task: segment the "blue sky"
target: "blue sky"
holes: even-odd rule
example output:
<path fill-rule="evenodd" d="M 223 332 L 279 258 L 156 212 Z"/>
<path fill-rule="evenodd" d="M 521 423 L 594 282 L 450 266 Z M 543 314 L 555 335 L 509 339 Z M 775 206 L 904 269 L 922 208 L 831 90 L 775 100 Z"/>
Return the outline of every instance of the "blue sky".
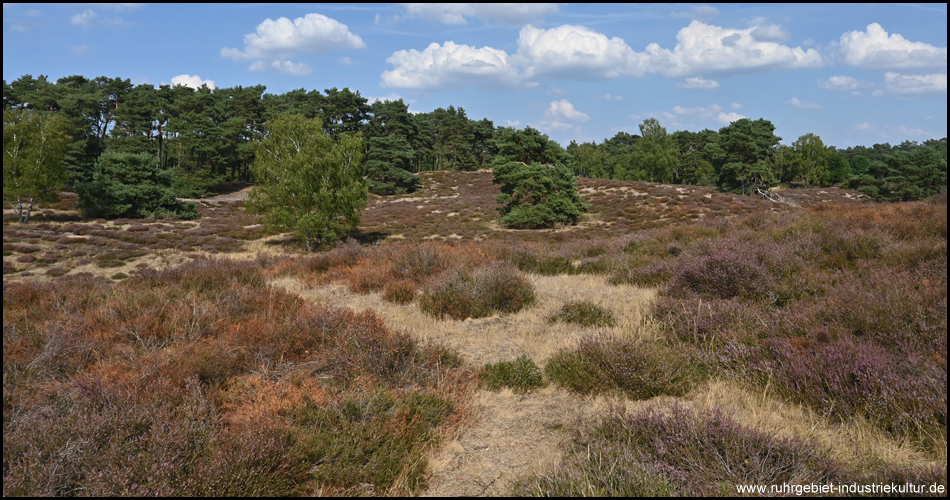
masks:
<path fill-rule="evenodd" d="M 621 131 L 637 134 L 644 119 L 655 116 L 668 131 L 717 129 L 740 117 L 769 119 L 786 145 L 809 131 L 838 147 L 947 137 L 947 8 L 945 4 L 233 4 L 3 4 L 3 77 L 8 83 L 25 74 L 46 75 L 52 81 L 72 74 L 129 78 L 135 83 L 229 86 L 265 84 L 269 93 L 347 87 L 370 99 L 403 99 L 415 113 L 453 105 L 464 108 L 471 119 L 489 118 L 497 125 L 533 126 L 564 145 L 572 140 L 601 142 Z"/>

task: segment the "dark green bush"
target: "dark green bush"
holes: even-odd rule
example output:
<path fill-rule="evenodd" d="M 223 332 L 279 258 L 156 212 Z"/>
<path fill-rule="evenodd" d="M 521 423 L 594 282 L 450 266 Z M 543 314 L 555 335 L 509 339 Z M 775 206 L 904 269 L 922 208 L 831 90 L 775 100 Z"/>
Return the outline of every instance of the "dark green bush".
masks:
<path fill-rule="evenodd" d="M 105 152 L 98 159 L 92 181 L 77 184 L 78 208 L 88 217 L 118 218 L 173 217 L 189 219 L 199 217 L 195 204 L 179 201 L 171 187 L 171 177 L 168 172 L 160 170 L 154 155 L 110 152 Z"/>
<path fill-rule="evenodd" d="M 502 183 L 501 192 L 495 200 L 505 206 L 498 209 L 501 215 L 499 221 L 509 227 L 521 229 L 550 228 L 560 224 L 577 224 L 579 217 L 590 208 L 583 200 L 577 190 L 575 177 L 565 166 L 536 163 L 509 162 L 494 165 L 495 183 Z"/>

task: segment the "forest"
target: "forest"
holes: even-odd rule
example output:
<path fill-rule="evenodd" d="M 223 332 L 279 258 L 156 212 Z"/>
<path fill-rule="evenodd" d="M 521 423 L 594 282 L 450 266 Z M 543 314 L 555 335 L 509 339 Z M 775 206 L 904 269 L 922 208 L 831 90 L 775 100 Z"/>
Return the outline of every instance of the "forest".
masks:
<path fill-rule="evenodd" d="M 173 197 L 194 198 L 210 194 L 223 183 L 254 181 L 250 167 L 254 159 L 253 144 L 263 139 L 268 121 L 290 113 L 322 121 L 324 133 L 332 137 L 345 132 L 362 134 L 365 153 L 363 168 L 371 192 L 382 195 L 411 192 L 419 187 L 418 173 L 441 170 L 472 171 L 490 167 L 500 151 L 513 142 L 531 142 L 544 150 L 550 141 L 556 153 L 543 161 L 556 162 L 581 177 L 717 187 L 721 191 L 749 194 L 776 186 L 815 187 L 839 186 L 860 191 L 870 199 L 882 201 L 908 201 L 928 198 L 946 186 L 947 138 L 837 149 L 810 132 L 784 145 L 774 133 L 775 125 L 766 119 L 742 119 L 715 130 L 668 132 L 655 117 L 644 120 L 636 133 L 621 132 L 599 143 L 571 143 L 564 149 L 533 128 L 496 127 L 491 120 L 470 118 L 462 107 L 439 108 L 429 113 L 411 113 L 403 100 L 369 102 L 356 90 L 331 88 L 321 91 L 301 89 L 270 95 L 263 85 L 220 88 L 138 84 L 122 78 L 70 76 L 51 82 L 44 76 L 25 75 L 3 86 L 4 123 L 24 120 L 23 114 L 61 117 L 61 132 L 66 134 L 64 188 L 97 197 L 96 205 L 107 214 L 102 184 L 91 186 L 98 164 L 113 165 L 117 155 L 149 155 L 140 167 L 155 171 L 148 181 L 166 186 Z M 165 209 L 181 214 L 186 208 L 172 204 Z"/>

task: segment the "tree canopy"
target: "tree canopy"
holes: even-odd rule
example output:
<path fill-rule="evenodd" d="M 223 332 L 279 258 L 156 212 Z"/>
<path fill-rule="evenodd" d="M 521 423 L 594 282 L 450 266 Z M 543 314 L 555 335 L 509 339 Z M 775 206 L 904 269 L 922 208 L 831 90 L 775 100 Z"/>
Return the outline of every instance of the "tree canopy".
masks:
<path fill-rule="evenodd" d="M 590 206 L 583 201 L 576 187 L 576 179 L 566 164 L 571 158 L 558 144 L 533 128 L 528 127 L 523 131 L 508 129 L 497 141 L 498 155 L 493 163 L 494 183 L 501 184 L 501 193 L 495 200 L 502 204 L 499 221 L 509 227 L 521 229 L 548 228 L 560 224 L 576 224 L 581 216 Z"/>
<path fill-rule="evenodd" d="M 18 222 L 28 223 L 34 204 L 38 201 L 55 201 L 58 197 L 57 190 L 63 187 L 65 176 L 65 158 L 68 144 L 67 125 L 62 117 L 32 110 L 5 109 L 3 113 L 3 200 L 15 207 Z"/>
<path fill-rule="evenodd" d="M 249 212 L 260 214 L 265 226 L 291 231 L 303 240 L 307 250 L 311 251 L 352 231 L 360 221 L 361 211 L 367 204 L 367 186 L 362 174 L 363 146 L 362 136 L 351 132 L 339 132 L 332 138 L 323 132 L 323 122 L 318 119 L 309 119 L 301 115 L 285 115 L 270 120 L 265 129 L 265 138 L 256 147 L 256 159 L 250 168 L 258 184 L 251 191 L 247 204 Z"/>

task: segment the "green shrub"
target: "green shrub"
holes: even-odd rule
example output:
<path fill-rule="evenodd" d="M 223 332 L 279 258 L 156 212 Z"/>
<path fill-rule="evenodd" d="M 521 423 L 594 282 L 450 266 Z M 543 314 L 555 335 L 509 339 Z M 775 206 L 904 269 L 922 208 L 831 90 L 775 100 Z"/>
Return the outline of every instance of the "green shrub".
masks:
<path fill-rule="evenodd" d="M 452 411 L 451 403 L 436 395 L 424 392 L 415 392 L 395 400 L 390 393 L 381 392 L 360 398 L 346 400 L 334 407 L 324 408 L 307 407 L 298 416 L 299 424 L 308 430 L 300 445 L 305 452 L 306 461 L 312 464 L 310 473 L 319 483 L 342 486 L 348 490 L 370 484 L 376 494 L 384 494 L 400 477 L 404 478 L 409 492 L 416 491 L 424 484 L 425 450 L 439 440 L 435 428 L 443 423 Z"/>
<path fill-rule="evenodd" d="M 682 396 L 688 391 L 695 379 L 699 377 L 698 366 L 691 362 L 680 350 L 652 341 L 637 341 L 605 337 L 589 337 L 581 340 L 577 348 L 573 350 L 563 350 L 550 359 L 545 368 L 545 375 L 557 384 L 575 392 L 587 394 L 619 391 L 634 399 L 647 399 L 660 395 Z"/>
<path fill-rule="evenodd" d="M 501 362 L 485 365 L 485 373 L 482 377 L 482 381 L 488 390 L 496 391 L 504 387 L 510 387 L 515 393 L 524 393 L 535 387 L 542 387 L 547 385 L 543 378 L 542 370 L 530 359 L 526 355 L 522 355 L 513 362 Z"/>
<path fill-rule="evenodd" d="M 157 168 L 157 161 L 153 155 L 110 152 L 106 151 L 99 157 L 92 181 L 77 184 L 78 208 L 88 217 L 120 218 L 175 217 L 189 219 L 199 217 L 194 203 L 185 203 L 178 200 L 172 190 L 170 174 Z"/>
<path fill-rule="evenodd" d="M 422 312 L 442 318 L 447 315 L 455 319 L 478 318 L 488 316 L 494 313 L 509 313 L 516 312 L 534 303 L 535 295 L 533 284 L 526 275 L 509 264 L 495 264 L 488 267 L 478 269 L 473 272 L 463 269 L 456 269 L 447 272 L 431 286 L 425 288 L 419 302 Z"/>
<path fill-rule="evenodd" d="M 571 155 L 546 135 L 531 127 L 520 130 L 510 127 L 498 127 L 494 139 L 495 156 L 492 162 L 493 184 L 501 184 L 501 193 L 495 197 L 495 201 L 503 206 L 496 209 L 499 213 L 501 223 L 517 229 L 530 229 L 552 227 L 561 224 L 576 224 L 581 214 L 589 208 L 577 191 L 576 178 L 566 166 L 571 163 Z"/>
<path fill-rule="evenodd" d="M 558 321 L 586 326 L 606 326 L 604 327 L 614 326 L 616 322 L 611 311 L 610 311 L 588 301 L 571 301 L 563 306 L 553 315 L 548 318 L 549 322 L 553 323 Z"/>

